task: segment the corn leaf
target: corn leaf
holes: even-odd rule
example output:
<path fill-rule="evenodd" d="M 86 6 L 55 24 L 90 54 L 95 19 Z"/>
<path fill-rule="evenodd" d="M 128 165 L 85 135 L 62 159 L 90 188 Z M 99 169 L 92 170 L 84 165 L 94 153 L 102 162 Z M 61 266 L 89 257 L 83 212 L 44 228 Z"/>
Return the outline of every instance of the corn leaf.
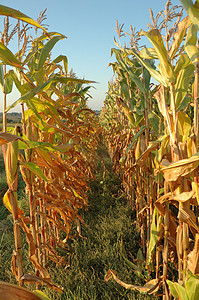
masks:
<path fill-rule="evenodd" d="M 33 290 L 34 294 L 38 295 L 42 300 L 50 300 L 50 298 L 40 290 L 34 290 L 34 292 Z"/>
<path fill-rule="evenodd" d="M 22 95 L 23 95 L 29 91 L 30 89 L 29 85 L 23 85 L 19 79 L 18 79 L 17 75 L 13 70 L 9 70 L 9 72 L 8 72 L 12 78 L 12 79 L 14 82 L 16 87 L 20 93 Z"/>
<path fill-rule="evenodd" d="M 164 174 L 165 180 L 168 181 L 175 181 L 181 176 L 185 176 L 189 174 L 199 166 L 199 155 L 198 153 L 193 156 L 187 159 L 183 159 L 176 162 L 172 163 L 167 166 L 162 168 L 161 170 Z"/>
<path fill-rule="evenodd" d="M 47 57 L 48 57 L 50 52 L 56 43 L 60 40 L 66 38 L 64 35 L 58 35 L 60 36 L 56 36 L 50 39 L 45 45 L 42 49 L 40 55 L 39 62 L 38 60 L 37 70 L 40 70 L 43 66 L 45 62 Z"/>
<path fill-rule="evenodd" d="M 40 295 L 32 292 L 30 290 L 20 287 L 16 285 L 5 282 L 0 281 L 0 299 L 6 299 L 25 300 L 40 300 L 42 299 Z M 48 299 L 50 298 L 46 298 L 46 300 Z M 45 299 L 44 297 L 43 299 Z"/>
<path fill-rule="evenodd" d="M 142 30 L 142 35 L 145 35 L 149 39 L 153 46 L 158 56 L 160 64 L 160 72 L 165 81 L 169 84 L 175 82 L 175 76 L 172 65 L 171 64 L 168 60 L 168 55 L 165 47 L 163 41 L 162 37 L 158 29 L 152 29 L 147 32 L 143 31 Z"/>
<path fill-rule="evenodd" d="M 47 182 L 48 180 L 40 168 L 35 164 L 31 162 L 25 162 L 27 163 L 22 163 L 22 166 L 28 169 L 41 178 L 45 181 Z"/>
<path fill-rule="evenodd" d="M 194 65 L 196 66 L 199 60 L 199 53 L 198 49 L 196 45 L 197 41 L 197 29 L 195 25 L 191 24 L 187 34 L 184 47 L 187 54 Z"/>
<path fill-rule="evenodd" d="M 3 93 L 7 94 L 11 93 L 13 85 L 13 81 L 12 77 L 11 77 L 9 72 L 5 74 L 5 86 L 4 83 L 4 72 L 3 67 L 4 66 L 0 65 L 0 87 Z"/>
<path fill-rule="evenodd" d="M 56 77 L 51 79 L 47 81 L 41 85 L 34 88 L 21 97 L 16 101 L 14 103 L 7 107 L 6 112 L 15 107 L 18 103 L 25 102 L 28 100 L 30 100 L 37 94 L 44 90 L 47 90 L 53 82 L 58 83 L 60 83 L 58 82 L 66 84 L 69 82 L 74 82 L 83 84 L 84 83 L 94 83 L 94 81 L 78 79 L 74 78 L 66 77 L 60 77 L 56 76 Z"/>
<path fill-rule="evenodd" d="M 147 282 L 144 286 L 138 286 L 130 284 L 125 283 L 119 279 L 118 278 L 115 272 L 109 269 L 106 275 L 105 276 L 105 281 L 107 282 L 112 278 L 119 284 L 125 288 L 128 289 L 132 290 L 136 290 L 142 293 L 148 293 L 150 294 L 155 292 L 159 286 L 160 284 L 160 280 L 156 279 L 151 280 Z"/>
<path fill-rule="evenodd" d="M 187 29 L 190 24 L 190 20 L 187 15 L 178 25 L 178 27 L 175 33 L 174 34 L 173 38 L 174 40 L 172 44 L 171 48 L 169 52 L 170 59 L 173 60 L 186 34 Z"/>
<path fill-rule="evenodd" d="M 179 284 L 175 282 L 169 281 L 171 280 L 166 280 L 166 281 L 169 286 L 170 291 L 173 296 L 173 297 L 178 298 L 182 300 L 189 300 L 189 298 L 184 287 Z"/>
<path fill-rule="evenodd" d="M 146 128 L 146 126 L 141 126 L 140 130 L 136 133 L 133 137 L 132 143 L 128 146 L 126 153 L 128 154 L 128 153 L 132 148 L 135 144 L 135 143 L 137 140 L 139 138 Z"/>
<path fill-rule="evenodd" d="M 138 87 L 143 93 L 146 93 L 146 91 L 145 87 L 138 76 L 133 72 L 131 68 L 129 68 L 127 64 L 123 58 L 121 54 L 121 51 L 117 50 L 119 49 L 111 49 L 111 53 L 114 53 L 116 57 L 116 58 L 121 66 L 123 70 L 124 70 L 128 73 L 132 80 Z"/>
<path fill-rule="evenodd" d="M 154 48 L 149 48 L 143 47 L 140 52 L 140 57 L 144 59 L 158 59 L 158 56 Z"/>
<path fill-rule="evenodd" d="M 18 136 L 10 133 L 2 132 L 0 134 L 0 146 L 8 143 L 13 142 L 17 140 L 23 140 Z"/>
<path fill-rule="evenodd" d="M 12 210 L 11 201 L 14 207 L 15 206 L 17 210 L 17 213 L 21 215 L 23 215 L 24 214 L 22 210 L 19 208 L 17 200 L 17 192 L 10 191 L 8 190 L 4 196 L 3 198 L 3 202 L 6 208 L 12 213 Z"/>
<path fill-rule="evenodd" d="M 13 66 L 19 68 L 23 68 L 23 66 L 21 66 L 21 63 L 11 51 L 1 42 L 0 43 L 0 59 L 4 64 Z"/>
<path fill-rule="evenodd" d="M 185 289 L 189 298 L 189 300 L 194 300 L 199 299 L 199 276 L 194 275 L 190 274 L 192 275 L 189 274 L 189 278 L 188 279 L 185 283 Z"/>
<path fill-rule="evenodd" d="M 140 166 L 138 167 L 142 167 L 144 164 L 146 160 L 150 153 L 158 148 L 160 141 L 154 141 L 156 142 L 152 142 L 151 145 L 150 143 L 147 149 L 142 153 L 136 161 L 135 165 Z"/>
<path fill-rule="evenodd" d="M 190 82 L 193 77 L 195 68 L 193 64 L 190 62 L 185 68 L 181 68 L 180 72 L 178 73 L 176 82 L 175 87 L 175 100 L 176 108 L 178 108 L 181 104 L 187 94 L 187 92 L 189 85 Z"/>
<path fill-rule="evenodd" d="M 191 130 L 191 120 L 185 112 L 181 111 L 179 111 L 178 116 L 178 120 L 179 132 L 182 138 L 182 141 L 187 141 L 187 139 L 190 134 Z"/>
<path fill-rule="evenodd" d="M 159 132 L 161 128 L 160 129 L 160 124 L 161 120 L 159 116 L 153 111 L 149 111 L 148 115 L 149 121 L 152 126 L 152 127 L 158 137 L 159 133 Z"/>
<path fill-rule="evenodd" d="M 197 28 L 198 30 L 199 28 L 199 13 L 198 0 L 196 0 L 195 4 L 193 4 L 192 0 L 180 0 L 180 1 L 184 7 L 188 15 L 192 22 Z"/>
<path fill-rule="evenodd" d="M 188 258 L 188 269 L 194 274 L 199 274 L 199 234 L 196 234 L 195 236 L 195 240 L 194 249 L 189 253 Z M 188 288 L 186 288 L 187 290 L 188 292 Z M 189 285 L 188 286 L 189 288 Z"/>
<path fill-rule="evenodd" d="M 52 63 L 60 63 L 58 62 L 63 61 L 64 68 L 65 70 L 65 74 L 67 77 L 68 69 L 68 61 L 67 56 L 61 55 L 60 54 L 57 58 L 52 61 Z"/>
<path fill-rule="evenodd" d="M 151 232 L 149 245 L 148 252 L 148 263 L 152 268 L 152 264 L 151 264 L 155 247 L 157 243 L 158 238 L 157 235 L 157 221 L 159 217 L 159 213 L 157 209 L 158 208 L 155 208 L 153 213 L 153 217 L 151 227 Z"/>
<path fill-rule="evenodd" d="M 45 28 L 40 25 L 40 24 L 29 17 L 18 10 L 13 9 L 9 7 L 2 5 L 0 5 L 0 15 L 3 15 L 12 17 L 20 20 L 37 27 L 41 29 L 48 35 L 48 34 Z"/>
<path fill-rule="evenodd" d="M 156 70 L 155 66 L 148 61 L 145 60 L 141 58 L 141 56 L 133 49 L 125 49 L 124 52 L 129 55 L 135 55 L 146 69 L 148 70 L 152 77 L 156 79 L 157 81 L 161 83 L 165 86 L 167 87 L 168 85 L 167 81 L 165 81 L 165 77 L 164 79 L 160 72 Z"/>

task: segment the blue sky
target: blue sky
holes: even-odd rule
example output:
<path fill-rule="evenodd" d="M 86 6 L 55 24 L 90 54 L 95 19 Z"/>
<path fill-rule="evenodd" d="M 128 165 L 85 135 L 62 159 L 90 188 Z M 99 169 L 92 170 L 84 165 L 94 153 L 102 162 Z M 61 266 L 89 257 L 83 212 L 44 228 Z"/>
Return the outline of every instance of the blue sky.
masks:
<path fill-rule="evenodd" d="M 8 6 L 19 10 L 36 20 L 39 14 L 39 12 L 47 8 L 47 18 L 46 22 L 49 26 L 49 31 L 55 31 L 66 35 L 68 38 L 59 42 L 55 47 L 53 51 L 54 58 L 60 54 L 67 55 L 69 62 L 69 68 L 73 68 L 78 77 L 96 81 L 95 88 L 91 89 L 93 99 L 89 100 L 89 106 L 93 109 L 101 109 L 104 100 L 106 96 L 108 81 L 113 77 L 112 69 L 107 67 L 109 63 L 115 59 L 111 57 L 111 48 L 115 47 L 114 41 L 116 21 L 117 19 L 120 25 L 124 23 L 124 30 L 130 33 L 130 24 L 138 30 L 142 29 L 147 31 L 147 25 L 150 21 L 149 7 L 153 10 L 155 15 L 161 10 L 165 9 L 166 0 L 144 0 L 140 1 L 130 0 L 102 0 L 98 1 L 84 0 L 85 1 L 77 0 L 73 1 L 65 0 L 36 0 L 32 1 L 22 0 L 3 0 L 0 4 Z M 13 100 L 13 96 L 9 97 L 9 105 L 19 96 L 15 95 Z M 3 21 L 3 17 L 0 15 L 0 30 L 2 27 Z M 171 2 L 173 5 L 180 4 L 180 1 L 176 0 Z M 0 101 L 0 111 L 2 111 L 2 101 Z M 125 40 L 128 45 L 129 38 L 126 38 Z"/>

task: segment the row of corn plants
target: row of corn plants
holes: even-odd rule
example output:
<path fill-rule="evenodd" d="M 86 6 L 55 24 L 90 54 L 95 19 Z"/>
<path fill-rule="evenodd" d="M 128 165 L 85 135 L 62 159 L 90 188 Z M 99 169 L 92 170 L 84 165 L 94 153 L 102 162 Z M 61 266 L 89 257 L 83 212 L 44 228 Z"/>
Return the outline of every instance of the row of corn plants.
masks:
<path fill-rule="evenodd" d="M 75 236 L 77 231 L 81 236 L 81 225 L 83 221 L 80 213 L 80 209 L 87 206 L 87 200 L 88 180 L 94 177 L 92 172 L 94 151 L 97 145 L 96 132 L 97 128 L 96 116 L 87 106 L 87 99 L 91 81 L 76 78 L 74 73 L 68 71 L 68 61 L 66 56 L 60 55 L 54 59 L 51 58 L 53 47 L 61 40 L 67 37 L 56 32 L 49 32 L 41 25 L 45 18 L 45 12 L 41 13 L 36 22 L 22 13 L 13 9 L 0 5 L 0 14 L 6 16 L 4 20 L 4 29 L 0 44 L 0 58 L 2 62 L 0 66 L 0 80 L 4 98 L 3 131 L 0 135 L 0 142 L 2 146 L 8 185 L 8 190 L 4 196 L 3 201 L 7 209 L 12 213 L 14 225 L 15 249 L 13 253 L 12 268 L 20 286 L 28 283 L 45 284 L 58 291 L 62 291 L 61 287 L 56 286 L 51 280 L 47 268 L 50 261 L 54 261 L 58 265 L 66 263 L 56 250 L 62 248 L 68 253 L 67 239 Z M 29 216 L 19 207 L 17 197 L 18 175 L 20 170 L 26 186 L 27 200 L 27 207 L 29 207 Z M 29 258 L 35 269 L 35 274 L 26 274 L 23 267 L 22 254 L 21 229 L 25 233 L 27 242 L 29 246 Z M 6 113 L 20 103 L 21 104 L 22 118 L 22 127 L 8 128 L 6 122 Z M 11 93 L 13 85 L 17 88 L 21 97 L 10 106 L 6 104 L 7 94 Z M 18 50 L 15 55 L 8 48 L 9 41 L 18 32 Z M 9 34 L 11 17 L 17 19 L 17 23 Z M 31 36 L 29 25 L 35 28 L 35 38 Z M 38 29 L 43 30 L 42 34 L 38 37 Z"/>
<path fill-rule="evenodd" d="M 198 239 L 199 235 L 198 216 L 199 193 L 198 178 L 199 154 L 199 122 L 198 118 L 199 54 L 197 44 L 197 32 L 199 27 L 198 8 L 198 1 L 194 4 L 190 1 L 180 0 L 188 15 L 184 17 L 182 6 L 172 6 L 171 2 L 167 1 L 165 9 L 154 16 L 151 9 L 152 24 L 148 24 L 150 30 L 137 32 L 131 27 L 131 33 L 124 32 L 123 27 L 117 24 L 116 29 L 118 39 L 115 43 L 117 47 L 111 50 L 117 61 L 111 64 L 115 76 L 109 84 L 109 88 L 103 109 L 100 117 L 110 154 L 114 162 L 114 169 L 120 176 L 128 196 L 129 202 L 136 214 L 137 223 L 140 229 L 142 251 L 146 261 L 146 285 L 140 287 L 125 283 L 118 279 L 114 271 L 109 269 L 105 279 L 113 278 L 126 288 L 139 290 L 141 292 L 154 293 L 158 292 L 165 299 L 171 299 L 171 295 L 180 299 L 199 299 L 199 282 Z M 121 40 L 124 35 L 130 36 L 130 46 L 122 45 Z M 150 43 L 152 47 L 140 46 L 140 39 L 144 36 Z M 124 260 L 128 258 L 123 248 Z M 136 264 L 132 262 L 132 267 L 136 269 Z"/>

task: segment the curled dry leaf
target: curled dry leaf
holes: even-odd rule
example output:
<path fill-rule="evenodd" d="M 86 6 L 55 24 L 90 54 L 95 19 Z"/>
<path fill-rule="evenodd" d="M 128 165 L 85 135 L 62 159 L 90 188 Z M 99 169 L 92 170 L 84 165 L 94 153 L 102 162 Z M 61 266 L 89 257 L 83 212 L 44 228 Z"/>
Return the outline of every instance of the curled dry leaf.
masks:
<path fill-rule="evenodd" d="M 165 180 L 169 182 L 174 181 L 175 181 L 181 176 L 185 176 L 189 174 L 199 166 L 199 155 L 195 155 L 187 159 L 183 159 L 173 163 L 171 163 L 165 167 L 164 166 L 161 170 L 164 174 Z"/>
<path fill-rule="evenodd" d="M 26 142 L 23 139 L 16 135 L 9 133 L 5 132 L 1 132 L 3 133 L 0 133 L 0 146 L 5 144 L 18 140 L 22 140 L 20 141 Z"/>
<path fill-rule="evenodd" d="M 145 293 L 151 294 L 157 292 L 157 291 L 162 283 L 162 279 L 154 279 L 149 281 L 143 286 L 139 286 L 125 283 L 119 279 L 117 278 L 116 273 L 115 271 L 109 269 L 107 273 L 104 278 L 105 282 L 107 282 L 112 278 L 119 284 L 127 289 L 136 290 L 140 292 Z"/>
<path fill-rule="evenodd" d="M 195 243 L 193 251 L 190 252 L 188 256 L 188 267 L 190 271 L 194 274 L 199 274 L 199 234 L 196 234 L 195 239 Z"/>
<path fill-rule="evenodd" d="M 54 290 L 61 292 L 63 291 L 63 288 L 61 287 L 59 287 L 53 284 L 52 283 L 50 279 L 51 278 L 42 278 L 34 275 L 28 274 L 24 274 L 22 278 L 20 279 L 23 280 L 27 283 L 33 283 L 47 285 L 49 286 Z"/>
<path fill-rule="evenodd" d="M 196 219 L 195 215 L 193 211 L 187 207 L 185 207 L 179 206 L 179 210 L 178 217 L 180 222 L 184 222 L 188 224 L 189 226 L 193 228 L 199 233 L 199 228 L 196 223 Z"/>

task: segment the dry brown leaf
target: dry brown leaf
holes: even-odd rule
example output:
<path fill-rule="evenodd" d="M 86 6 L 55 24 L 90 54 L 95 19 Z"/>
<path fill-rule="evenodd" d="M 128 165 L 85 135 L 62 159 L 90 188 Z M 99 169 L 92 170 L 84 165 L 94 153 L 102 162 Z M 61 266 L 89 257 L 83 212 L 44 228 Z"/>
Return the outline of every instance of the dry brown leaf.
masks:
<path fill-rule="evenodd" d="M 183 159 L 173 163 L 171 163 L 167 166 L 162 168 L 161 170 L 164 174 L 165 180 L 169 182 L 174 181 L 175 181 L 181 176 L 186 176 L 199 166 L 199 158 L 198 154 L 187 159 Z"/>
<path fill-rule="evenodd" d="M 192 226 L 199 234 L 199 228 L 196 223 L 196 218 L 194 213 L 190 208 L 179 206 L 179 210 L 178 217 L 180 222 L 184 222 L 188 224 L 191 228 Z"/>
<path fill-rule="evenodd" d="M 167 111 L 167 106 L 166 108 L 164 97 L 165 97 L 164 94 L 164 87 L 163 85 L 159 85 L 161 86 L 159 87 L 154 95 L 154 97 L 157 101 L 158 105 L 158 107 L 161 113 L 164 117 L 166 120 L 166 115 L 168 114 Z"/>
<path fill-rule="evenodd" d="M 199 275 L 199 234 L 196 234 L 195 239 L 195 243 L 193 251 L 191 251 L 188 255 L 188 267 L 190 271 L 194 274 L 195 274 Z"/>
<path fill-rule="evenodd" d="M 135 165 L 140 166 L 138 167 L 142 167 L 144 164 L 146 160 L 150 153 L 158 148 L 159 144 L 159 142 L 157 142 L 153 144 L 146 149 L 140 156 L 136 161 Z"/>
<path fill-rule="evenodd" d="M 191 200 L 191 199 L 195 194 L 195 192 L 194 191 L 190 191 L 188 192 L 184 192 L 180 194 L 173 197 L 173 201 L 174 200 L 181 202 L 186 202 L 190 200 Z"/>
<path fill-rule="evenodd" d="M 43 278 L 30 274 L 24 274 L 20 279 L 25 281 L 23 282 L 30 283 L 34 283 L 46 285 L 50 286 L 52 289 L 57 291 L 62 292 L 63 290 L 63 288 L 61 287 L 59 287 L 55 285 L 51 282 L 50 278 Z"/>
<path fill-rule="evenodd" d="M 10 134 L 12 133 L 3 132 L 1 133 L 0 134 L 0 146 L 14 141 L 18 140 L 18 139 L 24 142 L 26 142 L 18 136 L 16 135 Z"/>
<path fill-rule="evenodd" d="M 35 252 L 36 254 L 36 244 L 35 246 L 34 240 L 32 234 L 30 230 L 23 219 L 23 217 L 21 217 L 21 225 L 26 235 L 26 238 L 29 245 L 29 258 L 30 260 L 34 265 L 40 272 L 43 278 L 50 278 L 50 276 L 47 270 L 46 269 L 42 267 L 37 258 Z"/>
<path fill-rule="evenodd" d="M 115 271 L 109 269 L 107 273 L 104 278 L 105 281 L 107 282 L 112 278 L 119 284 L 125 288 L 128 289 L 134 290 L 138 290 L 139 292 L 151 294 L 156 292 L 159 288 L 161 284 L 161 279 L 154 279 L 147 282 L 144 286 L 140 286 L 129 284 L 124 283 L 124 282 L 117 278 L 116 273 Z"/>
<path fill-rule="evenodd" d="M 0 299 L 3 300 L 41 300 L 41 298 L 32 292 L 26 289 L 13 284 L 8 283 L 0 281 Z"/>

